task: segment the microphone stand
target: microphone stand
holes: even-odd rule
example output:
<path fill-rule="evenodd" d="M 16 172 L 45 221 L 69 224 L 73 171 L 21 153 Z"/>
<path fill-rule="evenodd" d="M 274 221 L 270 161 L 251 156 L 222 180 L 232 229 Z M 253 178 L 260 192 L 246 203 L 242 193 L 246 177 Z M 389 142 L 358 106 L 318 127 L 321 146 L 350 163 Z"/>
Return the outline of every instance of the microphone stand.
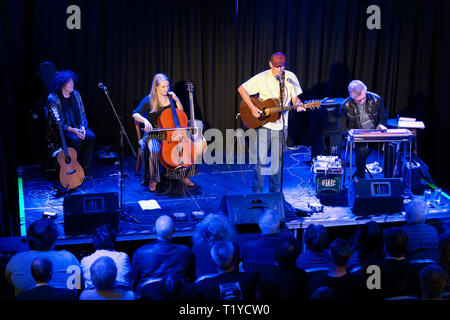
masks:
<path fill-rule="evenodd" d="M 123 207 L 124 172 L 124 136 L 126 137 L 131 150 L 136 158 L 137 156 L 134 150 L 127 134 L 118 115 L 110 97 L 107 87 L 100 83 L 98 88 L 102 88 L 107 98 L 120 127 L 120 155 L 120 179 L 119 177 L 120 185 L 120 213 L 126 216 L 134 222 L 142 223 L 140 221 L 129 215 L 125 211 Z"/>
<path fill-rule="evenodd" d="M 284 111 L 283 109 L 284 105 L 284 101 L 280 101 L 281 108 L 282 108 L 281 112 L 282 126 L 282 139 L 281 158 L 281 165 L 280 169 L 281 171 L 280 180 L 281 178 L 280 185 L 280 191 L 282 194 L 283 190 L 283 180 L 284 160 L 285 142 L 285 128 L 286 130 L 285 124 Z M 288 90 L 288 89 L 285 83 L 281 78 L 280 76 L 277 76 L 277 78 L 283 85 L 286 91 Z M 285 98 L 283 94 L 283 99 Z"/>

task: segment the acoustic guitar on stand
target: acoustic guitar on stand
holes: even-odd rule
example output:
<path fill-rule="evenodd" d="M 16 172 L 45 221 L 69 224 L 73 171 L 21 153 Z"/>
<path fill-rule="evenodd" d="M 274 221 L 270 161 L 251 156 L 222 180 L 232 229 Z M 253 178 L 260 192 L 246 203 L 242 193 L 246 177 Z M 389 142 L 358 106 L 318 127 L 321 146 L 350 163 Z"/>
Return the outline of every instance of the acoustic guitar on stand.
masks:
<path fill-rule="evenodd" d="M 73 189 L 79 186 L 83 183 L 85 175 L 83 169 L 77 160 L 77 153 L 75 149 L 67 146 L 63 130 L 59 113 L 56 107 L 52 106 L 50 109 L 56 121 L 58 126 L 62 144 L 62 150 L 58 152 L 56 157 L 59 164 L 60 168 L 59 176 L 61 185 L 67 189 Z"/>
<path fill-rule="evenodd" d="M 280 117 L 282 112 L 290 110 L 296 110 L 300 106 L 306 109 L 316 109 L 321 107 L 321 101 L 319 100 L 312 101 L 306 102 L 300 105 L 286 106 L 280 106 L 280 103 L 278 99 L 268 99 L 264 101 L 254 97 L 251 97 L 251 100 L 256 107 L 262 111 L 262 112 L 259 118 L 255 118 L 252 113 L 248 105 L 247 105 L 243 99 L 240 104 L 240 112 L 241 120 L 243 124 L 246 128 L 251 128 L 255 129 L 260 127 L 269 122 L 276 122 Z"/>

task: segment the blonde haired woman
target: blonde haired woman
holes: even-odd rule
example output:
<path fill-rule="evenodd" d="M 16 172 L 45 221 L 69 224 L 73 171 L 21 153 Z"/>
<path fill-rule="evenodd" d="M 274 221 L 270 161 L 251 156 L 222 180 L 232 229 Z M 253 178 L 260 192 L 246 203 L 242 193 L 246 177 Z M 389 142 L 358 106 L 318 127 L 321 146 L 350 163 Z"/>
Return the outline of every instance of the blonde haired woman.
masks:
<path fill-rule="evenodd" d="M 150 191 L 154 192 L 158 183 L 161 181 L 160 172 L 160 162 L 159 158 L 161 151 L 161 142 L 164 138 L 162 132 L 152 132 L 153 128 L 159 127 L 157 121 L 161 113 L 168 108 L 171 108 L 170 98 L 172 99 L 178 109 L 183 110 L 183 106 L 174 92 L 170 91 L 170 82 L 168 77 L 164 74 L 156 74 L 152 82 L 152 86 L 150 94 L 143 98 L 139 105 L 133 112 L 132 116 L 136 122 L 144 123 L 144 135 L 139 143 L 141 147 L 141 158 L 143 159 L 144 173 L 144 184 L 147 184 Z M 178 170 L 165 170 L 165 176 L 171 179 L 181 180 L 186 186 L 194 186 L 194 184 L 189 178 L 195 174 L 195 166 L 193 165 L 187 168 Z"/>

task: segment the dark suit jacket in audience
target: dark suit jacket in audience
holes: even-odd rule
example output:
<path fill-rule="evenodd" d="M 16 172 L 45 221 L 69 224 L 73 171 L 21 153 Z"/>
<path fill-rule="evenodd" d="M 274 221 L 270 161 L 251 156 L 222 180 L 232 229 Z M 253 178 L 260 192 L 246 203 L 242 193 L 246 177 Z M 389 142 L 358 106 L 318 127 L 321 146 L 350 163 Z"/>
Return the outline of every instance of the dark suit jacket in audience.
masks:
<path fill-rule="evenodd" d="M 308 298 L 307 293 L 308 277 L 306 272 L 302 269 L 300 269 L 295 266 L 290 268 L 286 267 L 265 265 L 256 266 L 255 273 L 256 284 L 257 288 L 269 283 L 276 284 L 279 288 L 280 300 L 305 300 Z"/>
<path fill-rule="evenodd" d="M 194 300 L 200 300 L 254 300 L 255 298 L 255 279 L 253 273 L 243 272 L 230 272 L 226 273 L 218 274 L 214 277 L 206 278 L 196 283 L 194 287 Z"/>
<path fill-rule="evenodd" d="M 409 295 L 420 297 L 421 293 L 420 288 L 420 282 L 419 278 L 420 266 L 411 263 L 405 259 L 397 260 L 391 258 L 387 258 L 379 264 L 381 273 L 381 287 L 382 297 L 385 298 Z"/>
<path fill-rule="evenodd" d="M 247 242 L 245 246 L 242 249 L 241 258 L 243 265 L 244 270 L 247 272 L 252 272 L 257 265 L 275 265 L 274 249 L 281 238 L 279 234 L 271 234 L 269 235 L 261 235 L 258 239 L 251 241 Z"/>
<path fill-rule="evenodd" d="M 68 289 L 57 288 L 47 285 L 39 286 L 30 289 L 25 291 L 21 293 L 16 296 L 16 300 L 75 300 L 76 292 Z"/>
<path fill-rule="evenodd" d="M 365 283 L 362 276 L 355 274 L 348 273 L 343 276 L 338 278 L 329 276 L 326 274 L 319 278 L 314 280 L 314 283 L 310 283 L 309 290 L 309 296 L 311 296 L 318 288 L 323 287 L 328 287 L 332 292 L 329 298 L 331 300 L 351 300 L 364 299 L 366 293 L 365 286 L 364 288 Z"/>

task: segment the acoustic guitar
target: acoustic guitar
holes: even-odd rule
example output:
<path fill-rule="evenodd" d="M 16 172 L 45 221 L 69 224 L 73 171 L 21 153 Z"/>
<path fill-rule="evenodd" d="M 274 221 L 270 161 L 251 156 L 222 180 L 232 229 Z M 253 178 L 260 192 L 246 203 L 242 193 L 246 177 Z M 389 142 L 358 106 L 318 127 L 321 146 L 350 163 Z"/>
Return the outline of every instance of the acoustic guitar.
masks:
<path fill-rule="evenodd" d="M 59 164 L 60 168 L 59 176 L 61 185 L 67 189 L 73 189 L 79 186 L 83 183 L 85 175 L 83 169 L 77 160 L 77 153 L 75 149 L 67 146 L 63 130 L 61 123 L 61 119 L 58 111 L 56 107 L 54 105 L 50 108 L 58 126 L 62 144 L 62 150 L 58 152 L 56 157 Z"/>
<path fill-rule="evenodd" d="M 187 81 L 186 84 L 187 90 L 189 94 L 190 108 L 190 115 L 189 126 L 194 128 L 192 136 L 193 136 L 194 143 L 195 157 L 200 157 L 205 151 L 207 147 L 206 141 L 202 134 L 203 132 L 203 125 L 202 121 L 195 119 L 193 94 L 194 90 L 194 85 L 192 81 Z"/>
<path fill-rule="evenodd" d="M 251 100 L 256 107 L 260 109 L 262 113 L 259 118 L 255 118 L 252 113 L 248 105 L 242 99 L 240 106 L 240 112 L 241 120 L 243 124 L 246 128 L 251 128 L 255 129 L 260 127 L 269 122 L 276 122 L 280 117 L 282 112 L 290 110 L 296 110 L 298 106 L 297 105 L 289 106 L 280 106 L 280 103 L 278 99 L 273 99 L 261 100 L 251 96 Z M 299 106 L 301 106 L 307 109 L 313 109 L 320 108 L 321 101 L 319 100 L 305 102 Z"/>

